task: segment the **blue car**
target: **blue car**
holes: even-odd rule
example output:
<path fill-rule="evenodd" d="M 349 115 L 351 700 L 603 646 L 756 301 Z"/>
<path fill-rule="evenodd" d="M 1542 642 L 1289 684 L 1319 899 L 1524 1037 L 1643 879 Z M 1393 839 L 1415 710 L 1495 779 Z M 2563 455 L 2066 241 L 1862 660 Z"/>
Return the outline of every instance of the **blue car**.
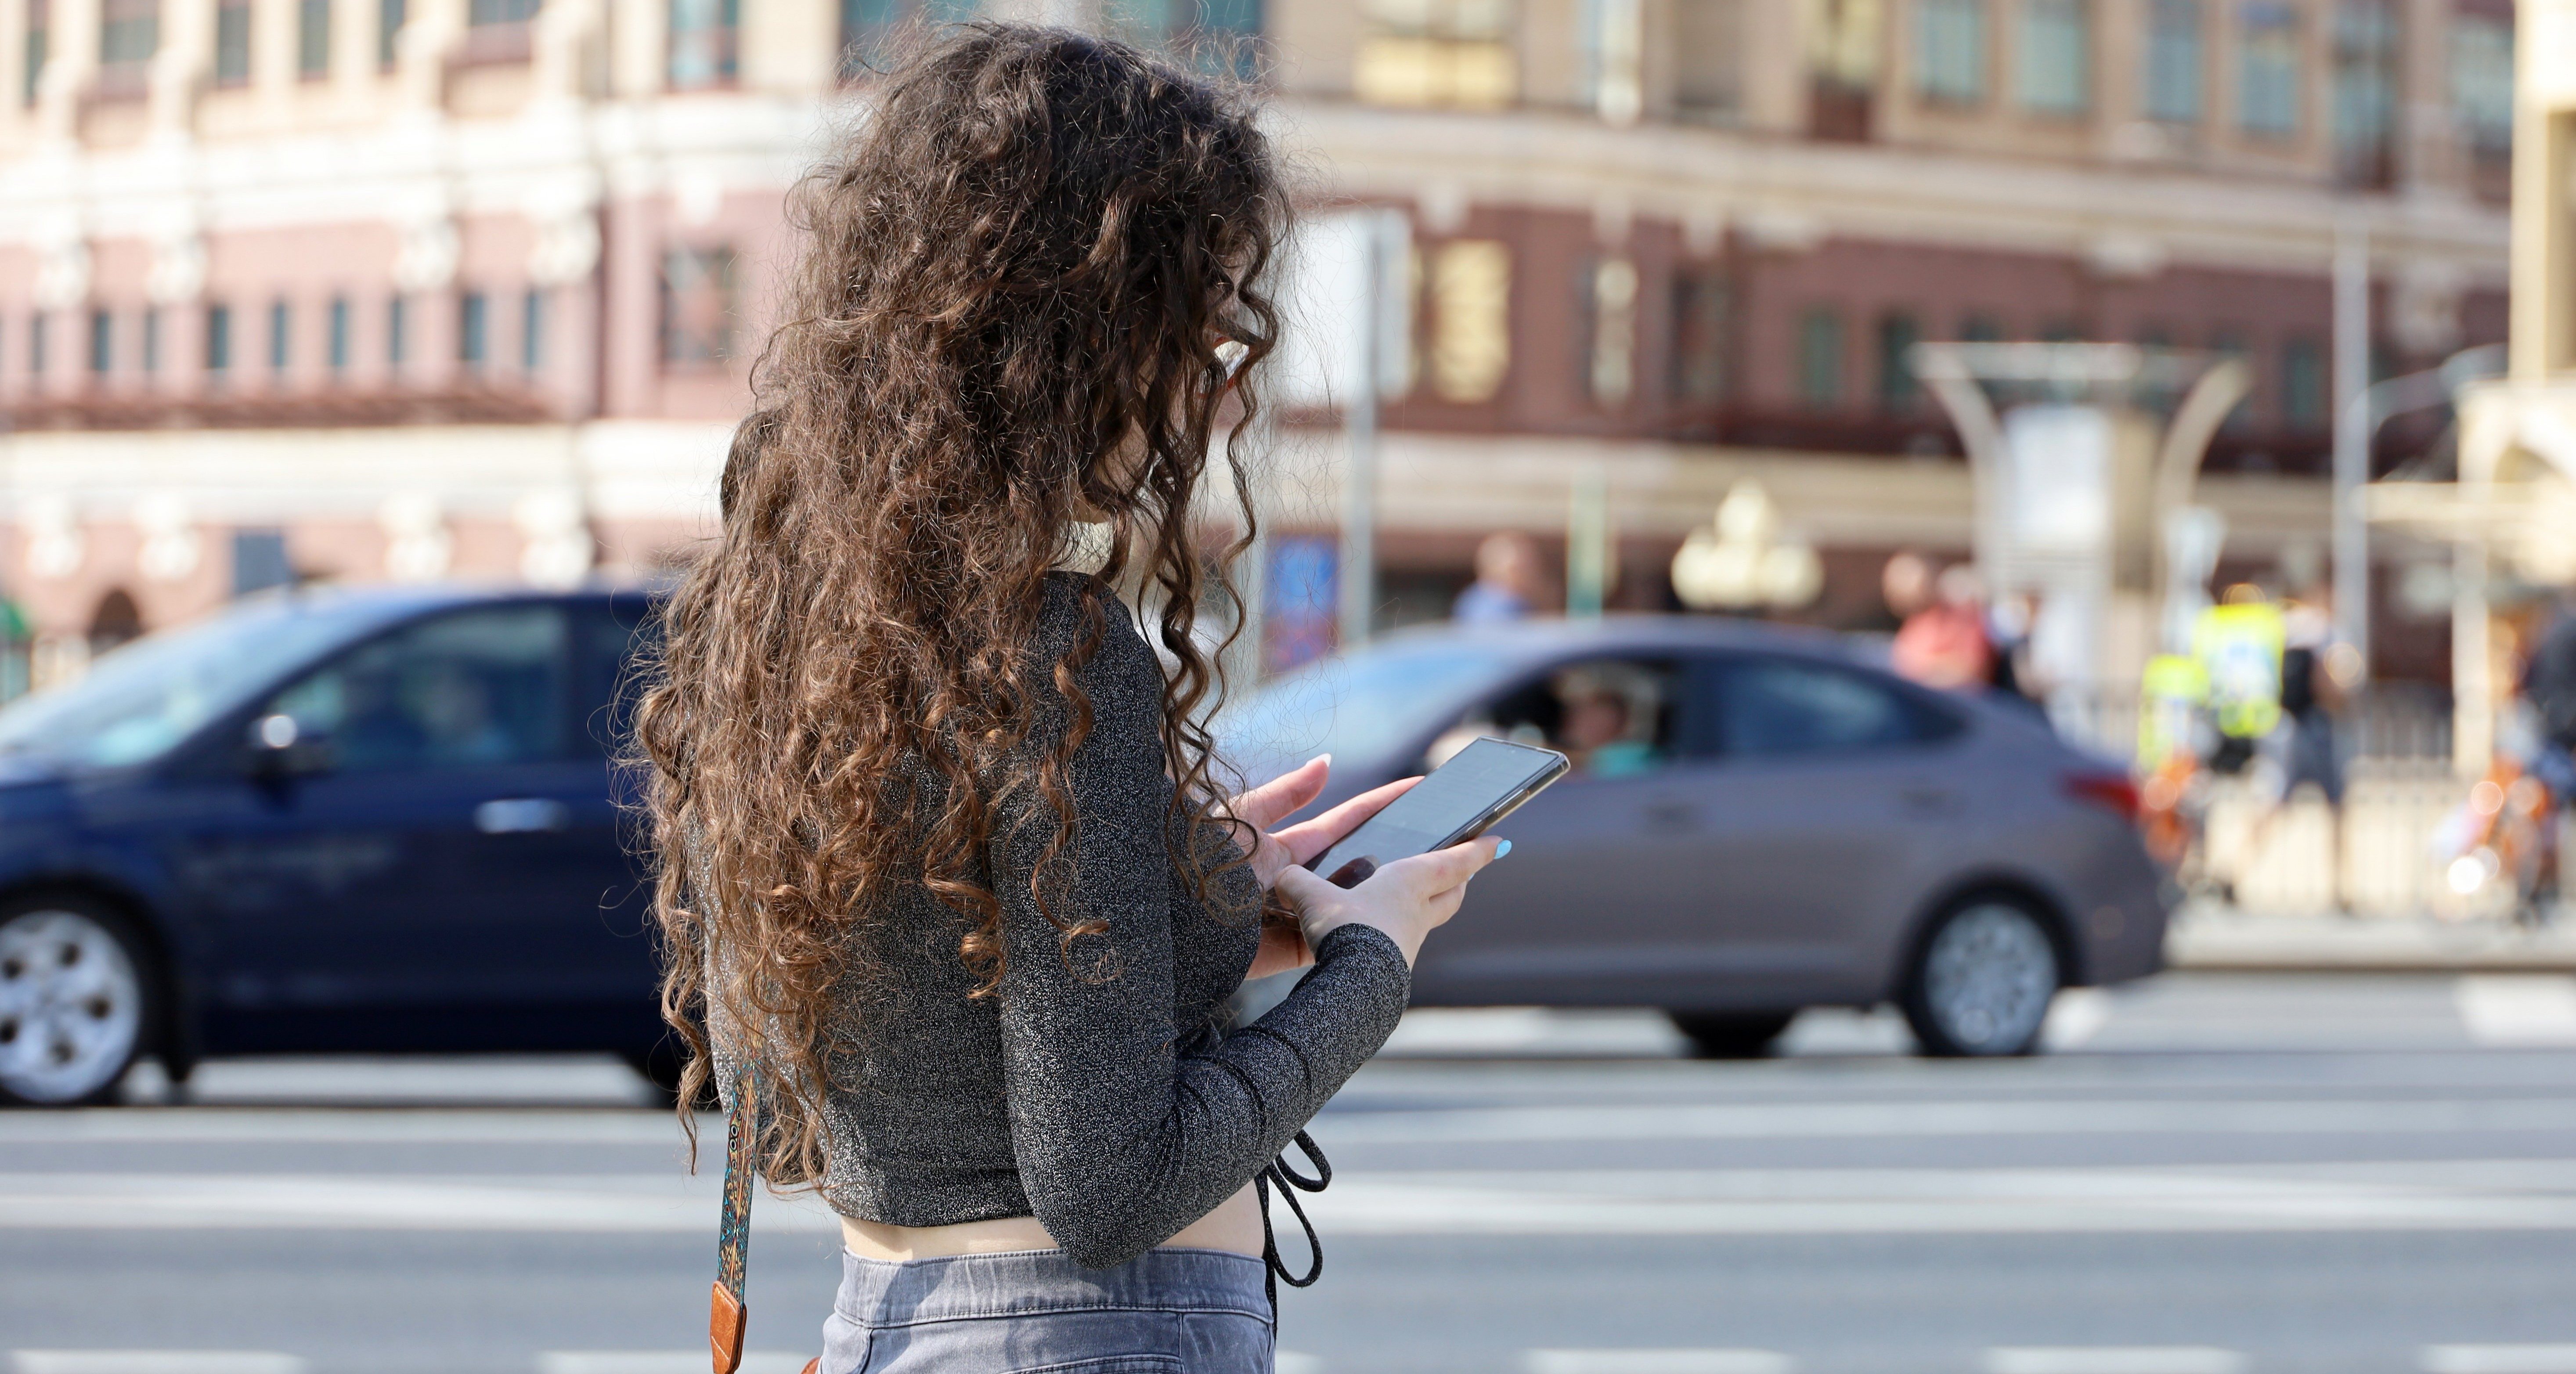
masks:
<path fill-rule="evenodd" d="M 0 709 L 0 1102 L 65 1105 L 105 1099 L 138 1056 L 157 1055 L 178 1081 L 205 1057 L 264 1053 L 610 1051 L 667 1081 L 646 884 L 631 839 L 633 776 L 614 762 L 654 604 L 644 591 L 488 592 L 444 588 L 299 593 L 244 603 L 218 618 L 104 655 L 81 682 Z"/>

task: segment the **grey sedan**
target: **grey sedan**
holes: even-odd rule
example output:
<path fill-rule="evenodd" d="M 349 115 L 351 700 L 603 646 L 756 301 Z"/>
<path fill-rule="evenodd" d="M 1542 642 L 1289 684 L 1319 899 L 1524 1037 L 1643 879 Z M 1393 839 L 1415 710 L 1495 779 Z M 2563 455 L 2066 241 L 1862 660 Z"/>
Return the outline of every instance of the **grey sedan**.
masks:
<path fill-rule="evenodd" d="M 2162 883 L 2134 828 L 2135 792 L 2119 768 L 2071 749 L 2028 709 L 1917 688 L 1869 664 L 1836 639 L 1707 618 L 1619 618 L 1403 632 L 1280 678 L 1229 711 L 1218 730 L 1223 755 L 1253 781 L 1324 751 L 1335 757 L 1329 802 L 1432 765 L 1486 733 L 1563 749 L 1576 769 L 1497 828 L 1514 852 L 1473 887 L 1463 910 L 1426 945 L 1414 980 L 1417 1004 L 1648 1005 L 1662 1008 L 1707 1056 L 1759 1054 L 1803 1007 L 1898 1004 L 1928 1054 L 1997 1055 L 2030 1052 L 2059 988 L 2133 980 L 2159 968 L 2167 912 Z"/>

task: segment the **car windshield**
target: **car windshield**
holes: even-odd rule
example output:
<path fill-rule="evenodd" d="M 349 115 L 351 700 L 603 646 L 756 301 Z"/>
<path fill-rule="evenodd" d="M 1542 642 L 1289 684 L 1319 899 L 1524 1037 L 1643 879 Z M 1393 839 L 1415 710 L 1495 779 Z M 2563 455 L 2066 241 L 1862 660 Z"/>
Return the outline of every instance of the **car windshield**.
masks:
<path fill-rule="evenodd" d="M 1279 678 L 1227 711 L 1219 730 L 1223 754 L 1240 764 L 1302 759 L 1327 751 L 1353 761 L 1372 759 L 1436 725 L 1479 685 L 1499 674 L 1504 657 L 1492 649 L 1443 642 L 1386 646 L 1317 661 Z"/>
<path fill-rule="evenodd" d="M 248 605 L 208 622 L 150 636 L 101 656 L 78 682 L 25 697 L 0 710 L 0 754 L 33 756 L 80 765 L 109 767 L 142 763 L 166 752 L 219 713 L 236 706 L 341 639 L 373 613 L 347 603 L 318 610 L 306 602 L 281 598 Z"/>

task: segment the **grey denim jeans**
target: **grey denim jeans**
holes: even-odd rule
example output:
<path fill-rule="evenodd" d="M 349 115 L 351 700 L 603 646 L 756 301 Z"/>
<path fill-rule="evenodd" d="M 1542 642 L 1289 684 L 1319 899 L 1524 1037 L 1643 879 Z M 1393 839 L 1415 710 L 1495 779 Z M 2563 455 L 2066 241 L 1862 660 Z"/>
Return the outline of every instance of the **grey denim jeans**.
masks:
<path fill-rule="evenodd" d="M 1219 1250 L 1166 1248 L 1109 1269 L 1083 1270 L 1058 1250 L 1010 1252 L 891 1262 L 843 1254 L 844 1279 L 825 1329 L 824 1374 L 1272 1374 L 1274 1332 L 1261 1259 Z"/>

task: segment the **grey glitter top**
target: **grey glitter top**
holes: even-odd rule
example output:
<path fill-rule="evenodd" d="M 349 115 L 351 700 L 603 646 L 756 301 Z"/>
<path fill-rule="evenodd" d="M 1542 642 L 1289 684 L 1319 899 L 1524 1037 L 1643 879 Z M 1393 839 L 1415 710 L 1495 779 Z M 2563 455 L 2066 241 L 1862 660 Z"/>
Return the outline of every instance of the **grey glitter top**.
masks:
<path fill-rule="evenodd" d="M 1237 867 L 1203 906 L 1171 859 L 1157 661 L 1118 602 L 1103 590 L 1108 633 L 1077 678 L 1093 709 L 1093 727 L 1071 760 L 1072 873 L 1060 917 L 1107 922 L 1107 934 L 1064 944 L 1031 895 L 1030 875 L 1055 825 L 1032 796 L 997 807 L 982 877 L 1001 901 L 1006 974 L 997 994 L 979 999 L 958 951 L 966 920 L 918 887 L 902 892 L 870 926 L 868 958 L 883 974 L 848 1002 L 858 1048 L 833 1063 L 825 1107 L 830 1163 L 822 1195 L 843 1216 L 915 1227 L 1033 1215 L 1079 1265 L 1116 1266 L 1161 1243 L 1247 1185 L 1390 1035 L 1409 995 L 1409 970 L 1393 940 L 1371 927 L 1341 926 L 1319 944 L 1314 968 L 1283 1003 L 1248 1026 L 1226 1029 L 1226 1002 L 1242 981 L 1258 943 L 1252 875 Z M 1052 665 L 1078 640 L 1087 575 L 1053 574 L 1034 655 Z M 1065 729 L 1070 705 L 1047 686 L 1036 747 Z M 718 1084 L 731 1085 L 737 1071 L 718 1024 Z M 1222 831 L 1204 822 L 1183 843 L 1228 843 Z"/>

